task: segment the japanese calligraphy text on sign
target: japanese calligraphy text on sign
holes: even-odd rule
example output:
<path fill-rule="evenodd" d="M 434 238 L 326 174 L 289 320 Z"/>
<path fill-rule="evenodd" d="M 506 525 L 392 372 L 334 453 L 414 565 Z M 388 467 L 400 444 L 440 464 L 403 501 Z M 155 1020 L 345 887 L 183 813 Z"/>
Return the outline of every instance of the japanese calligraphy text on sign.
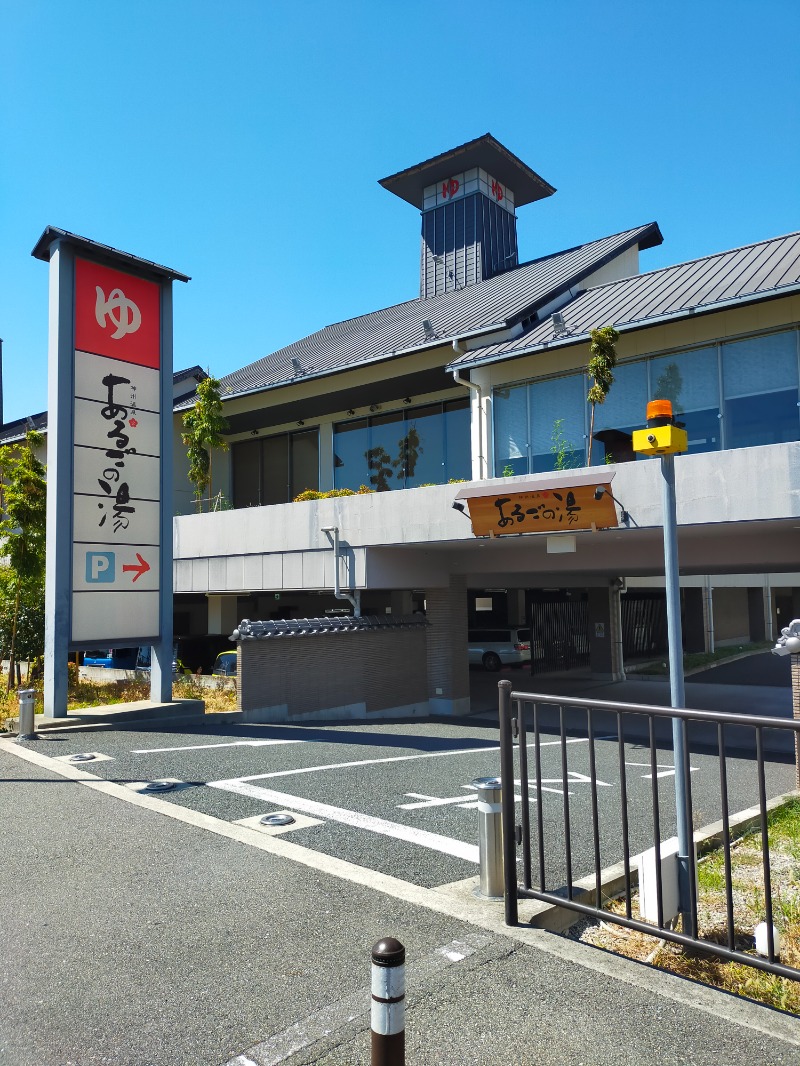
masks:
<path fill-rule="evenodd" d="M 615 505 L 606 491 L 596 500 L 595 493 L 597 482 L 590 485 L 575 485 L 568 487 L 546 488 L 517 492 L 496 492 L 491 495 L 468 496 L 469 512 L 474 534 L 478 536 L 498 536 L 510 534 L 570 532 L 581 530 L 616 527 L 618 523 Z"/>

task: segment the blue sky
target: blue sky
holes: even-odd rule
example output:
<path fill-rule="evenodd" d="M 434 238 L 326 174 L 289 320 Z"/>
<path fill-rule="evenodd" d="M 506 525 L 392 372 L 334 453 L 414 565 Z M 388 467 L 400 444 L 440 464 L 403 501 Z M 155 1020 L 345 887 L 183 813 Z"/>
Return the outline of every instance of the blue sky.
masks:
<path fill-rule="evenodd" d="M 417 296 L 420 215 L 376 184 L 379 179 L 489 131 L 559 190 L 554 196 L 519 210 L 520 254 L 524 260 L 654 220 L 664 233 L 665 245 L 642 254 L 643 271 L 800 229 L 800 4 L 795 0 L 673 0 L 663 3 L 532 0 L 429 2 L 406 0 L 277 3 L 273 0 L 143 0 L 117 5 L 88 0 L 8 0 L 0 9 L 0 149 L 0 334 L 4 341 L 4 420 L 46 409 L 48 267 L 29 255 L 45 225 L 54 225 L 180 270 L 194 279 L 175 288 L 175 369 L 199 364 L 219 377 L 325 325 Z"/>

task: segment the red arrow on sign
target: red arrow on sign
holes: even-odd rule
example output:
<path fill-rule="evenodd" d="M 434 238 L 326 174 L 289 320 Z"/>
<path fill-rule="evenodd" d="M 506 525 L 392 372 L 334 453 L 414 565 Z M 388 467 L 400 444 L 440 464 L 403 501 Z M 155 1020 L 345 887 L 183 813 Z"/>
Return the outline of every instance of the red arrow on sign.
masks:
<path fill-rule="evenodd" d="M 123 572 L 130 571 L 134 571 L 135 575 L 131 581 L 136 582 L 140 577 L 151 569 L 150 565 L 143 558 L 137 551 L 136 556 L 139 565 L 133 564 L 123 565 L 122 570 Z"/>

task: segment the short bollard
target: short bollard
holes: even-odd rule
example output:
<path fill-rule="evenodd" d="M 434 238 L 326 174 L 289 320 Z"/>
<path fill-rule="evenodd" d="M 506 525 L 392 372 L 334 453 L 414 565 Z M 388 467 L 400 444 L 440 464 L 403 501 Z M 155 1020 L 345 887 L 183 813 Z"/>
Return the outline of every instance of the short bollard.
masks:
<path fill-rule="evenodd" d="M 502 818 L 501 791 L 501 781 L 499 777 L 475 779 L 472 783 L 478 794 L 480 885 L 479 892 L 481 896 L 490 899 L 502 899 L 504 895 Z"/>
<path fill-rule="evenodd" d="M 34 723 L 35 706 L 34 708 L 35 689 L 18 689 L 19 709 L 19 724 L 17 740 L 19 741 L 36 739 Z"/>
<path fill-rule="evenodd" d="M 386 937 L 372 947 L 371 1008 L 371 1066 L 405 1066 L 405 1031 L 404 1012 L 405 990 L 405 946 L 393 937 Z"/>

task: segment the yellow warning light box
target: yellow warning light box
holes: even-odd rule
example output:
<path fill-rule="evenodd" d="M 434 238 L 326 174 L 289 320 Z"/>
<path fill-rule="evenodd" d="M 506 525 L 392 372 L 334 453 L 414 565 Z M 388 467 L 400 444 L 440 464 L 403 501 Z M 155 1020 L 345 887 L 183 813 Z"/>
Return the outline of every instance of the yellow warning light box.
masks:
<path fill-rule="evenodd" d="M 646 455 L 667 455 L 688 451 L 688 436 L 686 430 L 671 424 L 667 424 L 633 431 L 632 438 L 632 445 L 634 452 Z"/>

